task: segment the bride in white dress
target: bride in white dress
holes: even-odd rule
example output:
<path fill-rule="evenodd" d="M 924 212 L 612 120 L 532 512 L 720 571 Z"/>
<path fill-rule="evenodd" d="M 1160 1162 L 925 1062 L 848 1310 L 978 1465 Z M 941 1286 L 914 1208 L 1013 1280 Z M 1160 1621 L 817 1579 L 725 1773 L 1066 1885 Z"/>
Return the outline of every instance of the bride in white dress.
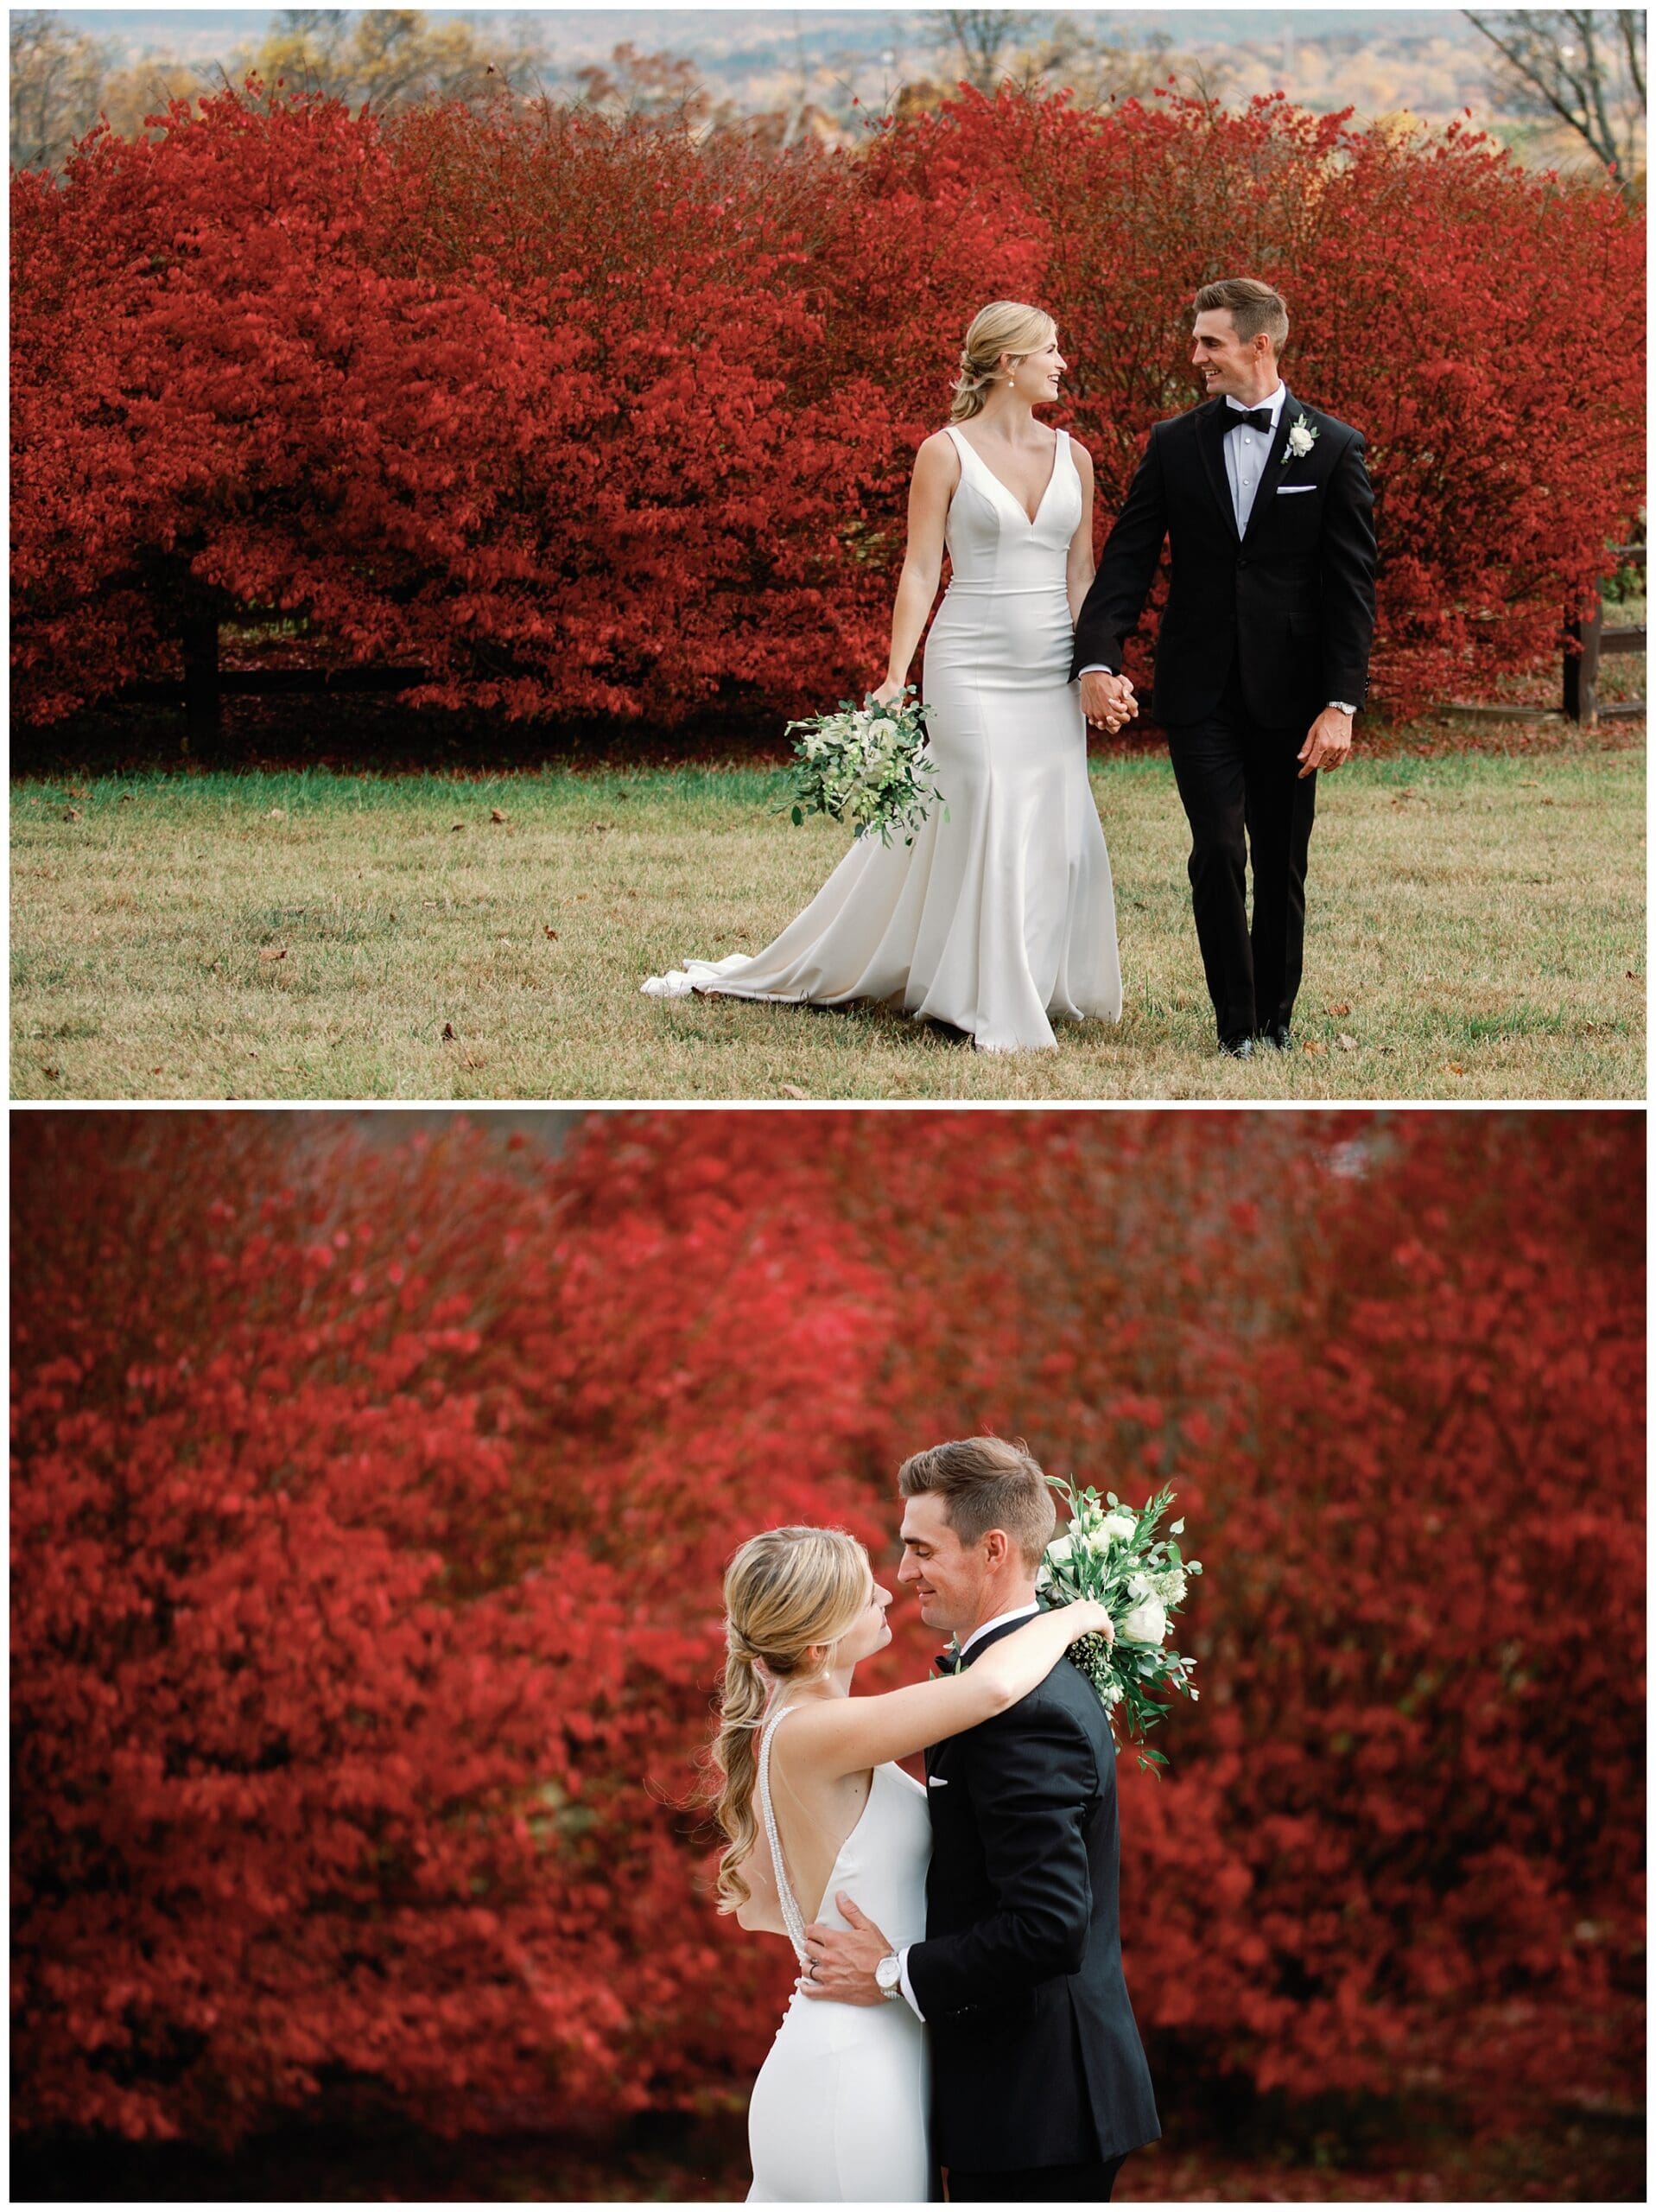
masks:
<path fill-rule="evenodd" d="M 1033 408 L 1056 401 L 1064 365 L 1050 317 L 1021 303 L 998 301 L 979 313 L 968 333 L 949 424 L 921 444 L 911 484 L 906 554 L 896 599 L 887 677 L 873 696 L 883 703 L 898 699 L 936 595 L 946 546 L 952 577 L 926 644 L 921 690 L 940 800 L 910 845 L 859 838 L 810 904 L 760 953 L 698 961 L 644 983 L 644 993 L 669 998 L 699 992 L 822 1005 L 898 999 L 907 1012 L 967 1031 L 981 1050 L 1053 1046 L 1052 1018 L 1119 1020 L 1121 995 L 1110 865 L 1087 773 L 1086 725 L 1069 672 L 1075 620 L 1092 578 L 1093 464 L 1084 448 L 1035 419 Z"/>
<path fill-rule="evenodd" d="M 727 1662 L 715 1761 L 723 1782 L 716 1812 L 728 1840 L 718 1875 L 718 1906 L 747 1929 L 786 1935 L 805 1972 L 804 1929 L 813 1921 L 847 1927 L 834 1899 L 843 1890 L 898 1949 L 925 1936 L 925 1882 L 931 1840 L 925 1789 L 894 1763 L 987 1719 L 1033 1691 L 1077 1637 L 1107 1624 L 1105 1608 L 1085 1602 L 1040 1615 L 987 1648 L 968 1669 L 875 1697 L 850 1694 L 855 1665 L 891 1640 L 885 1616 L 891 1593 L 876 1584 L 864 1547 L 841 1532 L 792 1526 L 757 1535 L 737 1551 L 726 1576 Z M 796 1990 L 755 2084 L 748 2115 L 753 2202 L 927 2202 L 930 2194 L 927 2031 L 900 1991 L 876 2006 L 814 2003 Z"/>

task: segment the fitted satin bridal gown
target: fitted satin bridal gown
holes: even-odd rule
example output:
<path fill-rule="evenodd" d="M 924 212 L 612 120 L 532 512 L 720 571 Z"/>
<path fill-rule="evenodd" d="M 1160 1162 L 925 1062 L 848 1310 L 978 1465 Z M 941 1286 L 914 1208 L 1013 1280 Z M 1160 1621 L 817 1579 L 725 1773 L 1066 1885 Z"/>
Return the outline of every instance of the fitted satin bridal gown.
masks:
<path fill-rule="evenodd" d="M 925 2028 L 901 1997 L 868 2007 L 807 1997 L 796 1991 L 754 2085 L 748 2115 L 753 2178 L 748 2202 L 927 2202 L 930 2193 L 928 2050 Z M 873 1768 L 868 1797 L 830 1872 L 815 1917 L 829 1927 L 847 1929 L 834 1899 L 843 1890 L 897 1948 L 924 1938 L 930 1827 L 924 1789 L 892 1763 Z M 786 1872 L 769 1789 L 770 1744 L 786 1707 L 760 1732 L 757 1789 L 784 1921 L 802 1968 L 806 1961 L 803 1919 Z"/>
<path fill-rule="evenodd" d="M 1052 473 L 1033 518 L 952 425 L 961 471 L 945 525 L 952 577 L 926 644 L 922 689 L 940 799 L 910 846 L 859 838 L 811 903 L 760 953 L 688 964 L 642 986 L 650 995 L 682 996 L 692 991 L 826 1005 L 898 999 L 908 1013 L 960 1027 L 982 1049 L 1006 1051 L 1054 1046 L 1053 1018 L 1119 1020 L 1121 995 L 1110 866 L 1087 774 L 1085 723 L 1069 672 L 1073 632 L 1065 582 L 1068 550 L 1082 513 L 1082 492 L 1067 433 L 1057 431 Z"/>

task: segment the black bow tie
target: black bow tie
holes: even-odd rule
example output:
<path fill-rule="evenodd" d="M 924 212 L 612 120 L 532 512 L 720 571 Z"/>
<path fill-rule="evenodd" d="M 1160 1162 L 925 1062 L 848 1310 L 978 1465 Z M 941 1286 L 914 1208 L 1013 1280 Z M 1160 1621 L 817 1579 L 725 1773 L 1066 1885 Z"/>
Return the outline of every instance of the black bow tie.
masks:
<path fill-rule="evenodd" d="M 1249 410 L 1234 410 L 1227 404 L 1223 429 L 1227 433 L 1243 424 L 1269 435 L 1272 426 L 1272 413 L 1269 408 L 1258 408 Z"/>
<path fill-rule="evenodd" d="M 964 1662 L 964 1656 L 958 1649 L 951 1647 L 937 1655 L 934 1663 L 940 1673 L 952 1675 L 959 1670 Z"/>

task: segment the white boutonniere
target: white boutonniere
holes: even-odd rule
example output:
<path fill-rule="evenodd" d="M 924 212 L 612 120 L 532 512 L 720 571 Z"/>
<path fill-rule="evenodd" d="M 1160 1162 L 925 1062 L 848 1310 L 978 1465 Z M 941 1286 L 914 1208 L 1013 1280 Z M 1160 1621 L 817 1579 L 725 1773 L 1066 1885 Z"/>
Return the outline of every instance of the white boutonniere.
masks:
<path fill-rule="evenodd" d="M 1288 434 L 1287 442 L 1281 458 L 1283 464 L 1292 459 L 1301 459 L 1310 451 L 1320 433 L 1317 429 L 1309 424 L 1302 410 Z"/>

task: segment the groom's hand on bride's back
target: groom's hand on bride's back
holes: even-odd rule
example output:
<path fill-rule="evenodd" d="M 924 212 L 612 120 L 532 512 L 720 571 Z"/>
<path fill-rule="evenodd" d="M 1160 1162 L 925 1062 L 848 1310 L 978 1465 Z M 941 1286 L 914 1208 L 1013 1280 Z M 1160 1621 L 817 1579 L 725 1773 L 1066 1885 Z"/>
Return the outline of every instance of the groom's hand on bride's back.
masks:
<path fill-rule="evenodd" d="M 842 1931 L 817 1921 L 804 1930 L 809 1967 L 796 1983 L 796 1988 L 810 1998 L 862 2005 L 886 2002 L 875 1979 L 875 1967 L 892 1948 L 882 1932 L 865 1916 L 847 1892 L 838 1892 L 834 1900 L 849 1927 Z"/>

